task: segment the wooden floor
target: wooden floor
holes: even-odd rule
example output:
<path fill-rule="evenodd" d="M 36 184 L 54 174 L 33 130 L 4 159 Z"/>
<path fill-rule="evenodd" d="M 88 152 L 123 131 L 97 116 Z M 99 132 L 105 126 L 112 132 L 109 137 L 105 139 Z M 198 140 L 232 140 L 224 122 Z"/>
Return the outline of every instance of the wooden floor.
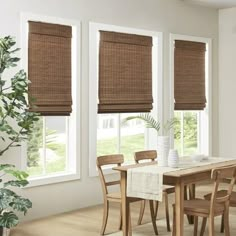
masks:
<path fill-rule="evenodd" d="M 100 229 L 102 220 L 103 206 L 99 204 L 99 206 L 92 207 L 72 212 L 59 215 L 25 223 L 20 225 L 11 231 L 11 236 L 98 236 Z M 131 208 L 132 220 L 133 236 L 151 236 L 155 235 L 152 228 L 150 221 L 149 208 L 146 209 L 142 226 L 137 226 L 137 221 L 139 210 L 139 203 L 133 203 Z M 119 222 L 119 209 L 118 204 L 111 205 L 111 208 L 106 233 L 112 236 L 122 236 L 121 232 L 117 230 Z M 171 234 L 166 231 L 165 220 L 163 210 L 163 204 L 161 204 L 158 215 L 157 224 L 159 232 L 159 235 L 170 236 Z M 230 215 L 231 235 L 236 236 L 236 208 L 231 208 Z M 185 236 L 193 235 L 193 226 L 188 224 L 185 217 Z M 208 193 L 210 188 L 209 186 L 197 187 L 198 198 L 205 193 Z M 220 218 L 216 218 L 216 236 L 223 235 L 223 234 L 219 233 L 220 225 Z M 172 196 L 170 199 L 170 204 L 174 202 Z M 172 212 L 172 206 L 170 205 L 171 214 Z M 208 235 L 207 230 L 205 235 Z M 171 218 L 172 220 L 172 213 Z"/>

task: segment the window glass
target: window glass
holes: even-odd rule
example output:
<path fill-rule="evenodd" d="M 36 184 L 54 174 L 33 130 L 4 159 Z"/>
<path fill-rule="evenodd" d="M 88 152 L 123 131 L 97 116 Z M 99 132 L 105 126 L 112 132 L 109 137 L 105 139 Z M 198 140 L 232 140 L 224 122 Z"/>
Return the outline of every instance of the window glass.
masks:
<path fill-rule="evenodd" d="M 184 154 L 186 155 L 190 155 L 198 152 L 198 112 L 184 112 Z"/>
<path fill-rule="evenodd" d="M 27 169 L 30 176 L 37 176 L 44 175 L 66 171 L 67 159 L 67 134 L 66 117 L 55 117 L 40 117 L 39 121 L 34 123 L 34 131 L 29 138 L 27 151 L 28 155 L 27 165 Z"/>
<path fill-rule="evenodd" d="M 124 113 L 122 114 L 98 114 L 97 133 L 97 156 L 105 155 L 114 154 L 120 153 L 124 155 L 125 161 L 133 160 L 134 152 L 144 150 L 145 146 L 145 128 L 144 123 L 140 120 L 136 119 L 128 121 L 129 122 L 124 122 L 124 119 L 129 116 L 134 116 L 139 114 L 131 113 Z"/>
<path fill-rule="evenodd" d="M 198 134 L 199 126 L 198 118 L 199 116 L 199 111 L 175 111 L 175 116 L 176 122 L 174 128 L 174 143 L 175 147 L 182 156 L 190 155 L 199 152 Z"/>
<path fill-rule="evenodd" d="M 133 160 L 134 158 L 134 152 L 140 151 L 145 149 L 145 129 L 143 121 L 142 121 L 138 119 L 131 120 L 127 122 L 122 122 L 126 117 L 130 116 L 139 115 L 137 114 L 131 113 L 129 114 L 125 113 L 120 115 L 121 121 L 121 140 L 120 151 L 125 157 L 126 161 Z"/>
<path fill-rule="evenodd" d="M 113 154 L 117 154 L 118 152 L 118 115 L 116 114 L 98 114 L 97 117 L 97 156 Z"/>
<path fill-rule="evenodd" d="M 65 171 L 66 167 L 66 146 L 67 142 L 66 127 L 66 121 L 65 117 L 61 116 L 63 117 L 45 117 L 46 139 L 46 173 L 53 173 L 58 172 Z"/>

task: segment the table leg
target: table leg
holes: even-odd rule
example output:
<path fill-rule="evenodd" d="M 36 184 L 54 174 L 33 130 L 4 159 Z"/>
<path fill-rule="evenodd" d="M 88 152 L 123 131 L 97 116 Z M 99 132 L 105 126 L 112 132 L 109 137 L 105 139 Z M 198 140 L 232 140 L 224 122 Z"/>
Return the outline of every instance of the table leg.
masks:
<path fill-rule="evenodd" d="M 121 172 L 121 194 L 122 216 L 123 232 L 123 236 L 128 236 L 129 232 L 129 214 L 130 216 L 129 209 L 129 202 L 126 193 L 126 189 L 127 183 L 126 185 L 127 177 L 127 173 L 125 172 Z"/>
<path fill-rule="evenodd" d="M 184 185 L 180 178 L 177 182 L 175 188 L 175 204 L 176 210 L 175 208 L 176 218 L 176 236 L 183 236 L 184 234 L 183 230 L 184 218 L 183 206 L 184 200 Z"/>

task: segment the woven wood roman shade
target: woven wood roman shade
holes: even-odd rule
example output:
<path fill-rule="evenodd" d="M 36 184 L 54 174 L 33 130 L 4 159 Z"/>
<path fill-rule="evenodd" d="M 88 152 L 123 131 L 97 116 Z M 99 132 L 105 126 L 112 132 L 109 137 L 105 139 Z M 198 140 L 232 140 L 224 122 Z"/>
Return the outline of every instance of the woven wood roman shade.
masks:
<path fill-rule="evenodd" d="M 152 96 L 152 37 L 121 33 L 100 31 L 99 69 L 99 96 L 98 113 L 114 113 L 137 112 L 151 112 L 153 99 Z"/>
<path fill-rule="evenodd" d="M 179 40 L 175 40 L 174 63 L 174 90 L 175 106 L 175 110 L 202 110 L 206 107 L 205 84 L 205 55 L 206 47 L 205 43 L 186 41 Z"/>
<path fill-rule="evenodd" d="M 37 22 L 29 22 L 29 38 L 28 61 L 28 72 L 31 83 L 29 87 L 29 95 L 37 100 L 34 104 L 38 107 L 31 109 L 46 116 L 49 115 L 70 115 L 72 110 L 71 81 L 71 48 L 72 28 L 68 26 Z"/>

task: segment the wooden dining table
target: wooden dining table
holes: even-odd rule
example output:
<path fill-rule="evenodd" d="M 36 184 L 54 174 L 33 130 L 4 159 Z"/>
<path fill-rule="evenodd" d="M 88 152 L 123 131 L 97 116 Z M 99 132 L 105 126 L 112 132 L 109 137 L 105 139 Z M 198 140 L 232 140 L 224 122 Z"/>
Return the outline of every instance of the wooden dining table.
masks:
<path fill-rule="evenodd" d="M 176 218 L 176 236 L 184 236 L 184 213 L 183 209 L 184 199 L 184 186 L 194 184 L 201 182 L 211 179 L 211 172 L 213 168 L 223 167 L 231 165 L 236 165 L 236 160 L 230 160 L 226 159 L 221 162 L 212 164 L 206 162 L 206 165 L 200 166 L 194 166 L 190 168 L 179 170 L 178 169 L 170 172 L 164 173 L 163 178 L 163 184 L 168 185 L 175 186 L 175 202 L 176 210 L 175 208 L 176 215 L 175 220 Z M 130 203 L 129 198 L 127 195 L 127 173 L 130 168 L 135 168 L 150 165 L 155 165 L 157 162 L 149 162 L 151 163 L 146 163 L 130 165 L 115 167 L 113 169 L 120 172 L 121 176 L 121 188 L 122 208 L 123 236 L 128 236 L 129 231 Z"/>

